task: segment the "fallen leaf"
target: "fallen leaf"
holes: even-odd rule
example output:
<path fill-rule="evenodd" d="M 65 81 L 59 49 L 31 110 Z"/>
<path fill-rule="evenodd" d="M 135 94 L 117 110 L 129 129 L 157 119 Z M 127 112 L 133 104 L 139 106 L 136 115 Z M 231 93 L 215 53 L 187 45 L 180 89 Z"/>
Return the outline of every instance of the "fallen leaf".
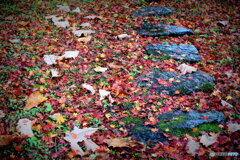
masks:
<path fill-rule="evenodd" d="M 178 67 L 177 66 L 178 71 L 179 69 L 183 75 L 187 73 L 191 73 L 197 71 L 197 68 L 187 65 L 184 63 L 182 64 Z"/>
<path fill-rule="evenodd" d="M 71 148 L 74 152 L 76 155 L 84 156 L 84 153 L 80 146 L 76 143 L 78 142 L 71 142 L 70 144 Z"/>
<path fill-rule="evenodd" d="M 23 119 L 21 119 L 18 121 L 17 128 L 18 132 L 19 132 L 24 135 L 27 135 L 29 137 L 35 136 L 33 135 L 32 126 L 32 121 L 26 118 Z"/>
<path fill-rule="evenodd" d="M 70 12 L 70 10 L 69 6 L 67 6 L 57 5 L 58 9 L 58 10 L 62 10 L 66 12 Z"/>
<path fill-rule="evenodd" d="M 55 57 L 57 56 L 53 55 L 44 55 L 44 61 L 49 65 L 56 64 L 56 60 Z"/>
<path fill-rule="evenodd" d="M 52 115 L 49 117 L 56 119 L 62 116 L 60 113 L 56 113 Z"/>
<path fill-rule="evenodd" d="M 127 34 L 121 34 L 117 36 L 114 38 L 121 40 L 125 39 L 126 38 L 130 38 L 131 36 Z"/>
<path fill-rule="evenodd" d="M 0 135 L 0 147 L 10 145 L 8 144 L 12 143 L 15 138 L 15 136 L 9 135 Z"/>
<path fill-rule="evenodd" d="M 122 65 L 120 65 L 114 62 L 110 63 L 109 62 L 108 66 L 113 69 L 118 69 L 122 68 Z"/>
<path fill-rule="evenodd" d="M 20 43 L 20 39 L 12 39 L 14 40 L 8 40 L 12 43 Z"/>
<path fill-rule="evenodd" d="M 81 85 L 82 87 L 88 90 L 93 94 L 91 95 L 94 95 L 96 91 L 94 89 L 91 85 L 85 83 Z"/>
<path fill-rule="evenodd" d="M 63 138 L 67 141 L 70 142 L 71 146 L 71 147 L 74 151 L 78 151 L 79 155 L 83 156 L 84 154 L 82 150 L 78 144 L 78 142 L 80 142 L 84 141 L 86 146 L 87 150 L 91 150 L 94 151 L 100 147 L 94 143 L 94 142 L 87 138 L 91 137 L 89 136 L 91 135 L 99 129 L 97 128 L 90 128 L 80 129 L 75 126 L 73 130 L 69 133 L 66 133 L 66 136 Z"/>
<path fill-rule="evenodd" d="M 111 146 L 115 148 L 116 147 L 133 147 L 138 145 L 139 143 L 126 139 L 122 138 L 114 138 L 112 139 L 105 139 L 103 142 L 108 144 L 108 146 Z"/>
<path fill-rule="evenodd" d="M 200 145 L 199 143 L 192 139 L 193 138 L 189 136 L 187 146 L 189 154 L 190 153 L 194 155 L 197 154 L 197 150 L 199 149 Z"/>
<path fill-rule="evenodd" d="M 32 93 L 29 97 L 24 108 L 28 110 L 39 105 L 41 103 L 47 100 L 47 98 L 43 97 L 39 91 L 35 91 L 37 92 Z"/>
<path fill-rule="evenodd" d="M 218 137 L 219 133 L 216 134 L 212 136 L 210 136 L 206 133 L 207 134 L 202 135 L 200 139 L 200 141 L 203 145 L 207 147 L 211 145 L 216 142 Z"/>
<path fill-rule="evenodd" d="M 77 9 L 72 10 L 72 12 L 76 13 L 80 13 L 81 11 L 79 7 L 75 8 Z"/>
<path fill-rule="evenodd" d="M 86 42 L 84 43 L 91 41 L 92 37 L 93 36 L 85 36 L 87 37 L 78 38 L 78 41 L 81 42 Z"/>
<path fill-rule="evenodd" d="M 239 130 L 240 130 L 240 124 L 236 123 L 233 123 L 231 122 L 227 124 L 229 132 L 230 131 L 231 132 L 235 132 Z"/>
<path fill-rule="evenodd" d="M 219 21 L 218 20 L 217 25 L 221 26 L 225 26 L 229 24 L 229 21 Z"/>
<path fill-rule="evenodd" d="M 88 27 L 92 25 L 89 23 L 83 23 L 79 26 L 84 27 Z"/>
<path fill-rule="evenodd" d="M 77 31 L 73 31 L 73 35 L 74 34 L 79 37 L 83 36 L 87 36 L 87 35 L 95 33 L 95 31 L 91 30 L 75 30 Z"/>
<path fill-rule="evenodd" d="M 56 121 L 58 124 L 63 124 L 61 123 L 65 122 L 66 119 L 62 116 L 61 116 L 57 118 Z"/>
<path fill-rule="evenodd" d="M 4 118 L 5 117 L 5 113 L 1 110 L 0 111 L 0 118 Z"/>
<path fill-rule="evenodd" d="M 110 92 L 105 90 L 100 89 L 99 92 L 100 96 L 100 100 L 102 100 L 106 98 L 104 97 L 108 97 L 110 102 L 111 103 L 115 102 L 114 101 L 112 97 L 111 96 Z"/>
<path fill-rule="evenodd" d="M 226 106 L 230 109 L 233 108 L 233 105 L 232 105 L 227 102 L 223 100 L 221 100 L 221 101 L 222 106 Z"/>
<path fill-rule="evenodd" d="M 102 19 L 104 17 L 100 16 L 90 15 L 92 16 L 86 16 L 83 18 L 90 19 L 96 19 L 94 18 Z"/>
<path fill-rule="evenodd" d="M 58 26 L 57 25 L 62 27 L 65 28 L 70 26 L 70 25 L 67 19 L 64 20 L 66 21 L 53 21 L 54 23 L 54 25 Z"/>
<path fill-rule="evenodd" d="M 51 71 L 52 77 L 59 77 L 60 76 L 58 70 L 54 69 L 49 70 Z"/>
<path fill-rule="evenodd" d="M 97 67 L 93 69 L 95 70 L 93 71 L 100 72 L 104 72 L 109 68 Z"/>
<path fill-rule="evenodd" d="M 65 54 L 60 57 L 65 58 L 74 58 L 74 59 L 78 56 L 79 52 L 80 51 L 65 51 Z"/>

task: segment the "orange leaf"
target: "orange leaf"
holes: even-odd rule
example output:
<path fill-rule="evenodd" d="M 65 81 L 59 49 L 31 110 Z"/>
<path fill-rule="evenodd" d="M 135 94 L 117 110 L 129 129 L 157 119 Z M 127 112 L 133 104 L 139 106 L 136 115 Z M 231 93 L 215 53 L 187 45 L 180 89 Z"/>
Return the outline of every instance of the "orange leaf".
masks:
<path fill-rule="evenodd" d="M 133 147 L 138 145 L 139 143 L 129 140 L 122 138 L 114 138 L 112 139 L 106 139 L 103 141 L 109 145 L 109 146 L 116 147 Z"/>
<path fill-rule="evenodd" d="M 10 135 L 0 135 L 0 147 L 3 146 L 9 145 L 15 138 L 14 136 Z"/>
<path fill-rule="evenodd" d="M 48 99 L 44 97 L 43 97 L 39 91 L 35 92 L 30 95 L 24 108 L 28 110 L 32 108 L 37 106 L 44 101 Z"/>

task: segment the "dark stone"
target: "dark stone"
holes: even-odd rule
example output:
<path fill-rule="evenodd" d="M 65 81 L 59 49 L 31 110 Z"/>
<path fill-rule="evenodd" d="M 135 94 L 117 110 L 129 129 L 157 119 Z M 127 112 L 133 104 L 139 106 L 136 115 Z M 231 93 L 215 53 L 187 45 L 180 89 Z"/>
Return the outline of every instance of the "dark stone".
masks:
<path fill-rule="evenodd" d="M 156 90 L 156 92 L 161 93 L 163 93 L 167 95 L 174 95 L 175 90 L 176 91 L 180 91 L 180 95 L 192 93 L 191 92 L 202 90 L 202 87 L 209 89 L 214 86 L 214 78 L 200 71 L 198 71 L 180 76 L 177 72 L 167 72 L 157 71 L 152 73 L 148 74 L 141 75 L 141 76 L 137 78 L 137 83 L 138 81 L 139 86 L 148 88 Z M 168 81 L 170 78 L 174 78 L 174 80 L 172 83 Z"/>
<path fill-rule="evenodd" d="M 148 143 L 154 143 L 167 141 L 166 137 L 164 136 L 162 132 L 158 131 L 157 132 L 153 132 L 151 131 L 152 127 L 150 126 L 146 126 L 143 125 L 139 126 L 135 126 L 130 128 L 131 132 L 136 139 L 138 141 L 139 141 L 143 142 L 147 144 Z"/>
<path fill-rule="evenodd" d="M 144 23 L 143 25 L 142 23 L 141 29 L 138 29 L 138 34 L 145 36 L 178 36 L 188 34 L 188 35 L 193 34 L 193 32 L 192 30 L 181 27 L 175 26 L 176 25 L 171 25 L 160 23 L 156 24 L 148 23 Z"/>
<path fill-rule="evenodd" d="M 169 8 L 157 6 L 153 7 L 155 6 L 148 6 L 148 7 L 136 9 L 137 10 L 133 11 L 133 14 L 137 16 L 150 16 L 148 15 L 158 16 L 171 14 L 172 12 Z"/>
<path fill-rule="evenodd" d="M 187 118 L 180 123 L 173 127 L 173 129 L 187 129 L 194 128 L 202 124 L 207 123 L 223 123 L 225 119 L 225 117 L 223 113 L 216 111 L 212 111 L 204 113 L 200 113 L 196 111 L 193 110 L 188 113 L 185 113 L 181 111 L 178 111 L 168 112 L 158 116 L 159 120 L 172 120 L 177 117 L 181 116 Z M 173 124 L 169 123 L 169 128 L 172 128 L 171 125 Z"/>
<path fill-rule="evenodd" d="M 146 46 L 146 52 L 147 54 L 151 54 L 158 55 L 162 57 L 172 58 L 176 60 L 182 60 L 190 62 L 197 62 L 201 61 L 200 54 L 199 56 L 198 51 L 193 45 L 177 44 L 173 43 L 175 44 L 163 43 L 165 44 L 156 44 L 154 45 L 150 44 Z"/>

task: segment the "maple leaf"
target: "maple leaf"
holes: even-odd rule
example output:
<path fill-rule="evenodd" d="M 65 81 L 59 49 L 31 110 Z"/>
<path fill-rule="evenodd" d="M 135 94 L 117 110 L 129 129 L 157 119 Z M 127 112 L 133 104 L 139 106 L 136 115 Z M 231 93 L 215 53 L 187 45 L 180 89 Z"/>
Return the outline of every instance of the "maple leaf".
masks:
<path fill-rule="evenodd" d="M 37 92 L 32 93 L 29 97 L 24 108 L 28 110 L 39 105 L 41 103 L 47 100 L 47 98 L 43 97 L 39 91 L 35 91 Z"/>
<path fill-rule="evenodd" d="M 207 134 L 202 135 L 200 139 L 200 141 L 203 145 L 207 147 L 211 145 L 216 142 L 218 137 L 219 133 L 216 134 L 212 136 L 210 136 L 206 133 Z"/>
<path fill-rule="evenodd" d="M 66 120 L 63 116 L 59 116 L 61 117 L 56 118 L 56 122 L 59 124 L 61 124 Z"/>
<path fill-rule="evenodd" d="M 189 136 L 188 138 L 187 149 L 188 147 L 188 152 L 194 155 L 197 154 L 197 150 L 199 149 L 200 145 L 199 143 L 194 140 L 193 139 L 193 138 Z"/>
<path fill-rule="evenodd" d="M 33 135 L 32 126 L 32 121 L 26 118 L 22 119 L 21 118 L 18 122 L 17 127 L 17 129 L 21 134 L 26 135 L 29 137 L 35 136 Z"/>
<path fill-rule="evenodd" d="M 92 24 L 88 23 L 83 23 L 79 26 L 84 27 L 88 27 Z"/>
<path fill-rule="evenodd" d="M 231 122 L 227 124 L 229 132 L 230 131 L 231 132 L 235 132 L 239 130 L 240 130 L 240 124 L 236 123 L 233 123 Z"/>
<path fill-rule="evenodd" d="M 91 150 L 94 151 L 100 147 L 97 145 L 92 141 L 87 138 L 99 129 L 97 128 L 90 128 L 80 129 L 75 126 L 73 130 L 69 133 L 66 133 L 66 136 L 63 138 L 67 141 L 70 142 L 71 146 L 71 147 L 76 153 L 76 150 L 78 154 L 82 156 L 84 155 L 84 153 L 81 148 L 77 143 L 80 142 L 84 141 L 86 146 L 87 150 Z"/>
<path fill-rule="evenodd" d="M 0 118 L 4 118 L 5 117 L 5 113 L 1 110 L 0 111 Z"/>
<path fill-rule="evenodd" d="M 80 13 L 81 11 L 79 7 L 75 8 L 77 9 L 72 10 L 72 12 L 76 13 Z"/>
<path fill-rule="evenodd" d="M 70 26 L 70 25 L 67 19 L 64 20 L 66 21 L 58 21 L 54 20 L 53 23 L 54 21 L 54 25 L 56 25 L 57 27 L 57 25 L 62 27 L 65 28 Z"/>
<path fill-rule="evenodd" d="M 114 138 L 112 139 L 105 139 L 103 142 L 108 144 L 108 146 L 111 146 L 115 148 L 116 147 L 133 147 L 138 145 L 139 143 L 126 139 L 122 138 Z"/>
<path fill-rule="evenodd" d="M 69 6 L 67 6 L 57 5 L 58 9 L 58 10 L 62 10 L 66 12 L 70 12 L 70 10 Z"/>
<path fill-rule="evenodd" d="M 222 107 L 223 106 L 227 106 L 229 109 L 234 108 L 233 105 L 232 105 L 227 102 L 223 100 L 221 100 Z"/>
<path fill-rule="evenodd" d="M 12 144 L 12 142 L 15 138 L 15 136 L 9 135 L 0 135 L 0 147 L 9 145 L 11 142 Z"/>
<path fill-rule="evenodd" d="M 60 113 L 56 113 L 52 115 L 49 117 L 56 119 L 62 116 Z"/>
<path fill-rule="evenodd" d="M 182 64 L 178 67 L 177 66 L 178 71 L 179 69 L 183 75 L 187 73 L 191 73 L 197 71 L 197 68 L 187 65 L 184 63 Z"/>
<path fill-rule="evenodd" d="M 94 89 L 91 85 L 85 83 L 81 85 L 82 87 L 90 91 L 91 91 L 92 95 L 94 95 L 96 91 Z"/>

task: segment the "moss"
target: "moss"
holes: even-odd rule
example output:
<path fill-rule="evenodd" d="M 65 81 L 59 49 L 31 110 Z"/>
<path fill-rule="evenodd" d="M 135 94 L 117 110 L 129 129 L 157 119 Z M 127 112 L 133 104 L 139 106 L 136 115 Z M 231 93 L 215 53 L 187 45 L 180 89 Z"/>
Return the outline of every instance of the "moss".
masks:
<path fill-rule="evenodd" d="M 216 132 L 214 133 L 221 131 L 223 131 L 223 129 L 221 129 L 218 125 L 220 124 L 212 123 L 208 123 L 200 125 L 197 127 L 197 131 L 196 132 L 192 132 L 192 129 L 191 132 L 189 134 L 192 136 L 197 136 L 201 135 L 200 133 L 201 131 L 210 132 Z"/>
<path fill-rule="evenodd" d="M 130 117 L 125 117 L 121 120 L 127 125 L 132 124 L 132 123 L 136 125 L 142 125 L 144 123 L 142 119 L 141 121 L 141 119 L 129 116 Z"/>
<path fill-rule="evenodd" d="M 197 91 L 201 91 L 209 93 L 209 92 L 213 92 L 214 88 L 214 84 L 212 83 L 206 82 L 208 83 L 205 83 L 197 89 Z"/>
<path fill-rule="evenodd" d="M 177 90 L 180 91 L 180 94 L 187 94 L 189 92 L 186 88 L 182 87 L 177 88 Z"/>

